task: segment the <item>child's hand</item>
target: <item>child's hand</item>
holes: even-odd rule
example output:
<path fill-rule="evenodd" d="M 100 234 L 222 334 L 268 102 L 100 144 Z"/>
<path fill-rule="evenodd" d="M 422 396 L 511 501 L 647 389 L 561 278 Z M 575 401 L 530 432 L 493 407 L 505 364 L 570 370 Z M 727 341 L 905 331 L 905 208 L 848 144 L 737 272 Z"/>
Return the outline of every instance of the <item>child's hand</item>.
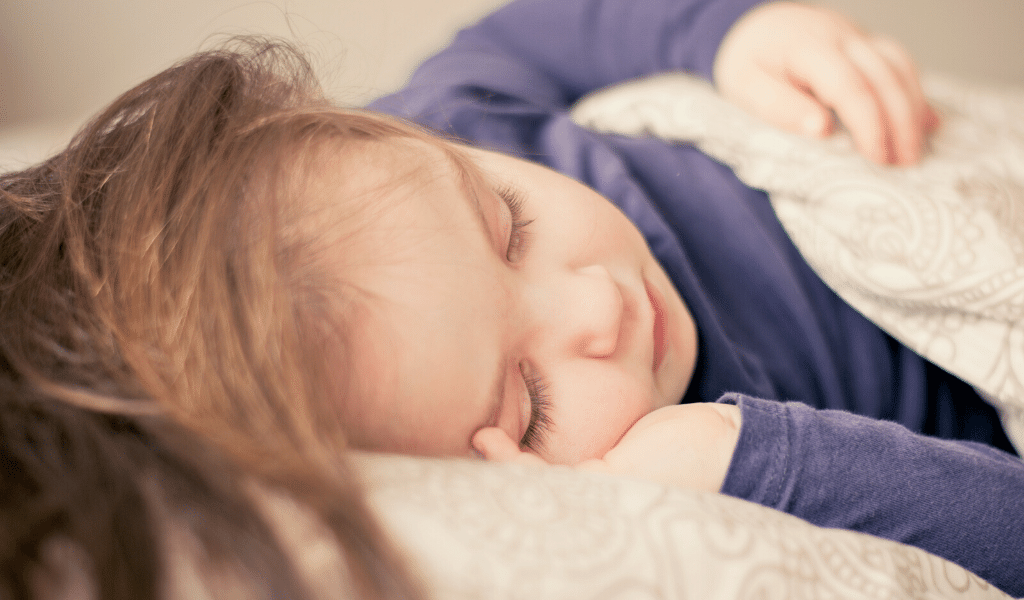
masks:
<path fill-rule="evenodd" d="M 635 477 L 673 486 L 716 492 L 720 490 L 737 443 L 741 424 L 741 415 L 738 407 L 732 405 L 699 403 L 670 406 L 656 410 L 641 418 L 604 457 L 585 461 L 575 466 L 581 469 Z M 474 447 L 488 460 L 526 464 L 547 464 L 539 456 L 524 452 L 499 428 L 482 428 L 473 438 Z"/>
<path fill-rule="evenodd" d="M 912 164 L 920 159 L 926 133 L 938 126 L 938 118 L 925 100 L 913 61 L 902 47 L 894 42 L 865 35 L 846 18 L 829 10 L 790 2 L 776 1 L 754 8 L 735 23 L 721 44 L 714 64 L 714 80 L 723 96 L 770 122 L 789 130 L 815 136 L 828 135 L 834 127 L 832 110 L 850 132 L 858 148 L 866 156 L 877 163 Z"/>

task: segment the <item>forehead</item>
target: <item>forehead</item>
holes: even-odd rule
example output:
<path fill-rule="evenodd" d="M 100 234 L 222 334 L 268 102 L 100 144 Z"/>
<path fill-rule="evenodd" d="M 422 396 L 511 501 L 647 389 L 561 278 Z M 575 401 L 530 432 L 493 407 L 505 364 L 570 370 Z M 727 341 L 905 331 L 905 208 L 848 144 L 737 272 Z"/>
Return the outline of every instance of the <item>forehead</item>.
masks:
<path fill-rule="evenodd" d="M 311 148 L 296 159 L 284 195 L 290 199 L 285 203 L 282 227 L 285 237 L 305 242 L 319 263 L 326 255 L 336 268 L 349 259 L 371 255 L 380 260 L 385 249 L 389 255 L 400 246 L 386 242 L 396 234 L 395 227 L 412 230 L 415 224 L 402 217 L 423 217 L 416 212 L 427 209 L 442 213 L 450 210 L 449 203 L 464 195 L 464 189 L 475 167 L 463 153 L 447 141 L 420 134 L 328 139 Z"/>
<path fill-rule="evenodd" d="M 400 145 L 367 148 L 358 158 L 341 157 L 338 171 L 329 174 L 325 194 L 361 194 L 362 215 L 353 239 L 347 239 L 328 252 L 328 267 L 360 290 L 367 307 L 349 329 L 352 359 L 347 367 L 354 370 L 359 383 L 349 390 L 345 413 L 353 443 L 367 448 L 433 454 L 466 454 L 472 431 L 486 420 L 491 383 L 498 357 L 499 319 L 504 301 L 492 244 L 482 224 L 477 203 L 467 191 L 467 178 L 473 176 L 459 152 L 439 144 L 404 139 Z"/>
<path fill-rule="evenodd" d="M 351 215 L 362 207 L 377 211 L 396 205 L 396 201 L 431 204 L 435 199 L 433 194 L 418 193 L 426 188 L 453 184 L 465 191 L 470 180 L 481 176 L 478 167 L 460 147 L 444 140 L 427 135 L 393 136 L 370 139 L 349 139 L 333 140 L 310 152 L 308 161 L 299 171 L 306 201 L 339 209 Z"/>

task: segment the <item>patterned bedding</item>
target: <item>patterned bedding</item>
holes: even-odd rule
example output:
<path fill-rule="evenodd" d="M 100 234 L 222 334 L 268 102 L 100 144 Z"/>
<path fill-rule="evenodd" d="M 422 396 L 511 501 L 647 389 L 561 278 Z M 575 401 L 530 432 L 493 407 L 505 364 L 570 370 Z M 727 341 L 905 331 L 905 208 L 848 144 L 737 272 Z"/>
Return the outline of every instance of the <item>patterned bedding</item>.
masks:
<path fill-rule="evenodd" d="M 790 515 L 722 495 L 667 488 L 645 482 L 581 472 L 562 467 L 530 468 L 466 460 L 447 460 L 364 454 L 357 462 L 369 486 L 371 503 L 438 599 L 534 600 L 595 599 L 745 599 L 814 600 L 824 598 L 871 599 L 934 598 L 961 599 L 1008 598 L 1005 594 L 960 567 L 915 548 L 854 532 L 816 527 Z"/>

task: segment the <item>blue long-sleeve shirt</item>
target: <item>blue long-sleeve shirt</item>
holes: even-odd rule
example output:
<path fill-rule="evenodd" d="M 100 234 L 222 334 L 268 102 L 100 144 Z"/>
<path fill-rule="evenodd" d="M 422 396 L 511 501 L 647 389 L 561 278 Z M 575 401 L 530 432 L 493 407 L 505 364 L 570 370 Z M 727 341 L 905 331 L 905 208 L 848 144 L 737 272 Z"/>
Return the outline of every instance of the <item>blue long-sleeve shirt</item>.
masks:
<path fill-rule="evenodd" d="M 517 0 L 459 34 L 448 48 L 423 63 L 403 90 L 372 103 L 371 108 L 402 116 L 478 145 L 536 160 L 593 187 L 621 208 L 636 224 L 689 307 L 698 328 L 698 357 L 694 378 L 681 402 L 714 401 L 730 392 L 779 401 L 798 400 L 820 409 L 836 409 L 900 423 L 913 432 L 979 441 L 1010 449 L 996 414 L 970 387 L 921 358 L 862 317 L 828 288 L 803 260 L 776 218 L 764 193 L 744 186 L 730 170 L 689 146 L 597 134 L 574 125 L 567 110 L 581 95 L 612 83 L 660 71 L 679 69 L 709 77 L 720 41 L 734 21 L 758 2 L 754 0 Z M 938 503 L 963 501 L 936 481 L 930 486 Z M 829 490 L 834 476 L 819 472 L 821 478 L 804 485 Z M 737 464 L 758 458 L 745 446 L 737 451 Z M 821 514 L 801 514 L 797 503 L 783 509 L 814 522 Z M 1024 554 L 1022 544 L 1001 539 L 1002 548 Z M 929 517 L 909 507 L 901 517 L 921 520 Z M 844 511 L 847 505 L 837 501 L 834 511 Z M 874 481 L 880 490 L 893 481 Z M 850 469 L 860 459 L 850 455 Z M 1005 518 L 1022 520 L 1019 512 Z"/>
<path fill-rule="evenodd" d="M 1016 457 L 980 443 L 947 440 L 913 433 L 897 423 L 876 420 L 843 411 L 815 410 L 803 403 L 767 401 L 729 393 L 719 401 L 739 405 L 743 420 L 739 440 L 721 492 L 793 514 L 821 526 L 854 530 L 917 546 L 964 567 L 1017 598 L 1024 594 L 1024 464 Z"/>

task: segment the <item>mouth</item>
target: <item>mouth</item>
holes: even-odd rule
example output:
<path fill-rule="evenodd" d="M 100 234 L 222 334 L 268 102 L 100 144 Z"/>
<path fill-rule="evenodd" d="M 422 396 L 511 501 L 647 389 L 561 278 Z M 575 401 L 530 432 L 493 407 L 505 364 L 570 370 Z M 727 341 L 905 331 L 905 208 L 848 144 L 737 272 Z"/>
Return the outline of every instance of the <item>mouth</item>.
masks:
<path fill-rule="evenodd" d="M 666 355 L 667 347 L 667 340 L 663 304 L 663 300 L 658 291 L 649 284 L 645 282 L 645 286 L 646 292 L 654 313 L 652 338 L 653 338 L 653 360 L 652 371 L 657 372 Z"/>

